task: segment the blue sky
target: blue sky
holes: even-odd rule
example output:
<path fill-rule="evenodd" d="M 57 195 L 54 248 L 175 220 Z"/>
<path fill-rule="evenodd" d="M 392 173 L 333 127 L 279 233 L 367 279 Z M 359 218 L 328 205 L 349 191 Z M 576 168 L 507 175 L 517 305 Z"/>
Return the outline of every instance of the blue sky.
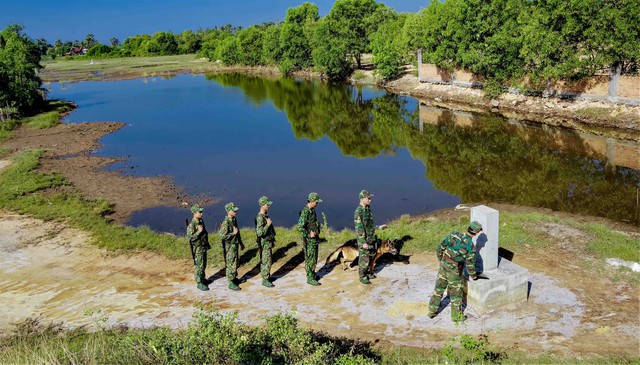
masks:
<path fill-rule="evenodd" d="M 67 40 L 84 40 L 87 34 L 92 33 L 99 42 L 107 44 L 110 38 L 115 37 L 122 41 L 128 37 L 138 34 L 151 34 L 161 31 L 167 31 L 178 33 L 188 29 L 208 28 L 230 24 L 244 27 L 265 22 L 283 20 L 288 8 L 299 6 L 305 1 L 281 0 L 238 0 L 232 1 L 210 0 L 31 0 L 0 0 L 0 30 L 10 24 L 17 23 L 25 26 L 24 32 L 33 39 L 44 38 L 53 43 L 56 39 Z M 399 12 L 416 12 L 428 5 L 429 0 L 382 0 L 383 3 Z M 311 1 L 317 5 L 321 16 L 327 15 L 335 1 L 323 0 Z"/>

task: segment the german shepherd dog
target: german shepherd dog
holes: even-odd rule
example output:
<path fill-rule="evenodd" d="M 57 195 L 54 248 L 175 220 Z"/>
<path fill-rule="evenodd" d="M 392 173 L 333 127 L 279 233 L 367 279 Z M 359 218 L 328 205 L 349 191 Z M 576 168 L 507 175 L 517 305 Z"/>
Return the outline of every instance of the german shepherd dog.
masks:
<path fill-rule="evenodd" d="M 339 258 L 344 271 L 360 256 L 357 247 L 347 243 L 341 246 L 328 256 L 325 264 L 329 264 L 335 261 Z M 387 239 L 382 241 L 381 241 L 374 256 L 370 261 L 369 268 L 373 274 L 376 260 L 385 253 L 390 253 L 395 256 L 398 252 L 395 246 L 395 242 L 391 240 Z M 355 267 L 350 269 L 354 271 Z"/>

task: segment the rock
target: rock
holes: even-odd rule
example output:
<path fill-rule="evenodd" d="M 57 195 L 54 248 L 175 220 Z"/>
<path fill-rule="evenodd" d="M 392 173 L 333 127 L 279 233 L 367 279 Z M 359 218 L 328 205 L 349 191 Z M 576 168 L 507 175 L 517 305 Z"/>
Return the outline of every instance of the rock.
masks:
<path fill-rule="evenodd" d="M 433 100 L 437 102 L 442 102 L 442 99 L 438 97 L 437 97 Z"/>
<path fill-rule="evenodd" d="M 500 101 L 495 99 L 491 100 L 491 106 L 495 108 L 498 108 L 500 104 Z"/>

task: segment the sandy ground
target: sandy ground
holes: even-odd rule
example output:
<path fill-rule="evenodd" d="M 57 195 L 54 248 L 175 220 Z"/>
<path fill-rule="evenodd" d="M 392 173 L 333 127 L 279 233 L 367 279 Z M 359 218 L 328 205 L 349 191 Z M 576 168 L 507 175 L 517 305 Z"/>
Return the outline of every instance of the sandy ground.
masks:
<path fill-rule="evenodd" d="M 0 210 L 0 299 L 3 309 L 0 315 L 0 331 L 10 331 L 12 324 L 30 317 L 41 316 L 44 321 L 63 321 L 70 326 L 126 325 L 130 327 L 183 326 L 190 321 L 196 302 L 213 303 L 221 312 L 238 311 L 240 319 L 248 323 L 258 323 L 264 315 L 293 311 L 305 327 L 367 341 L 415 346 L 440 346 L 458 333 L 487 334 L 493 343 L 502 347 L 538 352 L 553 352 L 561 354 L 599 355 L 622 354 L 635 357 L 640 356 L 639 294 L 636 287 L 614 282 L 584 269 L 573 252 L 551 256 L 533 250 L 527 259 L 513 260 L 529 270 L 532 285 L 528 301 L 515 304 L 481 315 L 468 308 L 469 320 L 458 328 L 451 322 L 449 305 L 434 320 L 427 317 L 427 303 L 435 282 L 437 263 L 432 255 L 414 255 L 407 264 L 383 258 L 377 269 L 378 277 L 370 287 L 357 283 L 357 271 L 343 271 L 338 267 L 318 265 L 322 285 L 316 288 L 306 284 L 300 245 L 276 246 L 281 253 L 272 270 L 276 287 L 271 289 L 263 287 L 257 269 L 241 266 L 238 273 L 248 279 L 239 293 L 229 290 L 221 271 L 211 262 L 207 273 L 215 280 L 207 293 L 197 290 L 193 282 L 190 262 L 183 260 L 170 260 L 151 252 L 119 255 L 92 247 L 87 234 L 58 223 L 46 222 Z M 553 234 L 571 235 L 582 234 L 558 226 Z"/>

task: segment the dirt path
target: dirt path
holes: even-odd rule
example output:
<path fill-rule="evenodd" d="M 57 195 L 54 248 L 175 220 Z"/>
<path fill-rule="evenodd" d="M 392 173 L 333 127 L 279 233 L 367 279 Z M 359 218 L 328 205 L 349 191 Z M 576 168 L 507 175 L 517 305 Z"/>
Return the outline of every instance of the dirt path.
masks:
<path fill-rule="evenodd" d="M 191 265 L 187 260 L 175 261 L 150 253 L 118 255 L 91 246 L 87 234 L 58 223 L 45 222 L 0 210 L 0 299 L 3 309 L 0 315 L 0 330 L 7 331 L 15 322 L 41 315 L 45 321 L 63 321 L 69 325 L 125 325 L 131 327 L 167 326 L 180 327 L 189 322 L 196 302 L 214 303 L 221 311 L 239 311 L 239 319 L 256 324 L 263 315 L 293 311 L 306 327 L 364 340 L 415 346 L 440 346 L 457 333 L 488 334 L 492 342 L 502 347 L 563 354 L 640 356 L 639 294 L 636 288 L 613 282 L 566 263 L 576 259 L 573 253 L 549 256 L 542 252 L 532 251 L 529 259 L 515 261 L 530 270 L 531 292 L 528 302 L 516 304 L 480 316 L 467 308 L 469 318 L 464 326 L 458 328 L 451 323 L 449 306 L 434 320 L 426 316 L 428 300 L 435 281 L 437 266 L 432 255 L 413 255 L 410 264 L 383 261 L 372 286 L 358 284 L 356 272 L 327 266 L 320 269 L 322 287 L 313 287 L 305 284 L 304 266 L 299 263 L 300 246 L 292 243 L 282 249 L 287 253 L 273 267 L 276 289 L 262 287 L 255 268 L 242 266 L 238 273 L 249 279 L 240 292 L 229 291 L 221 272 L 211 263 L 207 273 L 215 280 L 209 292 L 198 291 L 192 281 Z"/>

